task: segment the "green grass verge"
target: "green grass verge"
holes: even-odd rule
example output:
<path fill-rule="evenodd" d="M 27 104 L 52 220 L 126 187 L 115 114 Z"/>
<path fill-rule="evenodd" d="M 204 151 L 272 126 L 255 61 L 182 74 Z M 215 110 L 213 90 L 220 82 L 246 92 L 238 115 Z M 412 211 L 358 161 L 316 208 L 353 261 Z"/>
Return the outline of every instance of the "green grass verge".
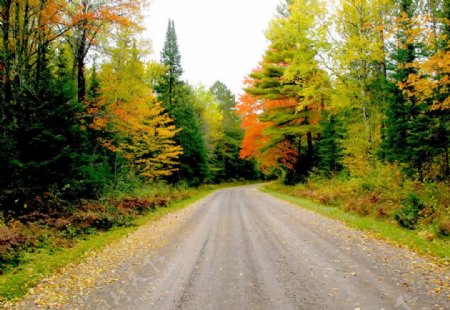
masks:
<path fill-rule="evenodd" d="M 86 259 L 89 253 L 100 250 L 112 242 L 125 237 L 137 230 L 140 226 L 156 220 L 169 213 L 174 212 L 188 206 L 209 194 L 215 190 L 225 186 L 205 186 L 198 189 L 196 194 L 187 199 L 180 201 L 171 203 L 167 208 L 159 208 L 148 214 L 137 218 L 133 221 L 134 225 L 127 227 L 117 227 L 105 232 L 99 232 L 77 239 L 75 245 L 71 248 L 43 248 L 33 253 L 26 253 L 24 263 L 17 267 L 0 276 L 0 305 L 6 301 L 17 300 L 24 296 L 28 291 L 43 279 L 47 277 L 59 268 L 61 268 L 71 263 L 79 263 Z"/>
<path fill-rule="evenodd" d="M 440 261 L 447 264 L 450 256 L 450 243 L 448 239 L 435 238 L 434 240 L 430 241 L 420 235 L 415 231 L 405 229 L 397 225 L 395 222 L 371 217 L 364 217 L 344 211 L 336 207 L 327 206 L 318 204 L 308 199 L 301 198 L 278 192 L 265 186 L 260 188 L 262 191 L 293 204 L 315 212 L 330 218 L 342 221 L 350 227 L 356 228 L 365 231 L 369 232 L 374 236 L 394 243 L 401 246 L 406 246 L 412 250 L 422 254 L 434 256 Z"/>

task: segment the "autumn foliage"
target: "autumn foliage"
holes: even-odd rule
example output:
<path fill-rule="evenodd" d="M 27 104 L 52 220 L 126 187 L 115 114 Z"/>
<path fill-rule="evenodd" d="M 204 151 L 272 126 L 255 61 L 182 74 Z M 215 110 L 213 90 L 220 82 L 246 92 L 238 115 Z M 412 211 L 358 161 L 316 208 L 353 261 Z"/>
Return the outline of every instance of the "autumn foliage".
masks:
<path fill-rule="evenodd" d="M 448 5 L 441 2 L 430 2 L 423 8 L 418 1 L 404 0 L 397 2 L 386 0 L 357 1 L 351 0 L 338 1 L 335 9 L 327 9 L 322 1 L 293 0 L 279 8 L 279 14 L 272 20 L 266 33 L 269 44 L 258 67 L 244 81 L 244 92 L 237 105 L 237 112 L 240 116 L 245 134 L 241 154 L 242 158 L 254 158 L 264 171 L 275 170 L 289 184 L 304 181 L 312 173 L 329 177 L 341 173 L 356 177 L 364 177 L 383 161 L 398 164 L 407 175 L 434 180 L 448 178 L 449 172 L 449 115 L 450 59 Z"/>

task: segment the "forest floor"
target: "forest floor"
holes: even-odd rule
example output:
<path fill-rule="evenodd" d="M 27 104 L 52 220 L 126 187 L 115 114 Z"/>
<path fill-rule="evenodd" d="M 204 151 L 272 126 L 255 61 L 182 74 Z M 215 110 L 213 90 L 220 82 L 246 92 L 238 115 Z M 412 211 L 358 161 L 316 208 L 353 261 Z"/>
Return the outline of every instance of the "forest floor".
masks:
<path fill-rule="evenodd" d="M 291 204 L 259 191 L 255 185 L 220 190 L 187 208 L 167 215 L 156 221 L 143 226 L 127 237 L 111 244 L 79 264 L 69 265 L 37 286 L 22 302 L 10 307 L 21 309 L 48 308 L 85 309 L 446 309 L 450 307 L 449 282 L 450 272 L 446 265 L 374 238 L 363 231 L 350 228 L 345 224 Z"/>

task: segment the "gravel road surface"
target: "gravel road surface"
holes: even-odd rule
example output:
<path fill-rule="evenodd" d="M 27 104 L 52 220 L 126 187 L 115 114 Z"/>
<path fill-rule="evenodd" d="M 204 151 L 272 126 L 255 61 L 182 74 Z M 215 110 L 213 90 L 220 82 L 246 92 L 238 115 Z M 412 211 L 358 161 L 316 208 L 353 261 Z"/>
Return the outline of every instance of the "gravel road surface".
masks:
<path fill-rule="evenodd" d="M 163 236 L 167 241 L 159 248 L 142 251 L 139 255 L 133 255 L 109 271 L 115 277 L 110 283 L 71 297 L 67 309 L 309 309 L 401 309 L 450 309 L 448 285 L 449 277 L 448 267 L 440 266 L 405 249 L 395 247 L 336 221 L 323 217 L 312 212 L 289 204 L 259 191 L 256 186 L 246 186 L 218 191 L 205 199 L 185 215 L 181 215 L 180 222 L 177 227 Z M 124 257 L 128 255 L 127 250 L 116 246 L 115 250 Z M 140 233 L 139 240 L 145 240 L 145 233 Z"/>

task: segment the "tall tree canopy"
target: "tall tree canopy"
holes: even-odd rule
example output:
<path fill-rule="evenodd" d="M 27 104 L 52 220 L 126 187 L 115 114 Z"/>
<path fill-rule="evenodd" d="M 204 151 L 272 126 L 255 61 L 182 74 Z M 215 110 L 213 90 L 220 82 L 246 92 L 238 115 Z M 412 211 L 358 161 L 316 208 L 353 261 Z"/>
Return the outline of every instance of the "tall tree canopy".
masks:
<path fill-rule="evenodd" d="M 241 100 L 238 109 L 242 115 L 248 112 L 259 114 L 251 118 L 246 115 L 246 122 L 250 121 L 257 122 L 253 126 L 261 131 L 258 135 L 265 137 L 264 143 L 258 147 L 251 146 L 255 139 L 244 139 L 243 152 L 243 157 L 256 157 L 261 156 L 268 167 L 275 167 L 281 165 L 287 174 L 285 182 L 294 183 L 306 176 L 313 165 L 315 153 L 313 140 L 317 138 L 320 128 L 319 123 L 327 98 L 328 81 L 325 73 L 318 65 L 315 59 L 322 47 L 325 34 L 323 27 L 315 24 L 316 16 L 324 15 L 324 7 L 317 1 L 293 1 L 287 8 L 285 13 L 274 19 L 267 32 L 267 37 L 271 43 L 258 68 L 251 73 L 245 88 L 246 95 Z M 261 111 L 255 111 L 245 105 L 254 105 L 256 101 Z"/>
<path fill-rule="evenodd" d="M 176 143 L 182 147 L 183 153 L 180 158 L 180 165 L 179 169 L 174 176 L 170 179 L 175 182 L 184 181 L 192 185 L 197 185 L 206 180 L 209 174 L 207 152 L 205 144 L 205 139 L 201 131 L 201 125 L 199 121 L 200 116 L 196 113 L 195 106 L 195 95 L 192 89 L 181 80 L 181 76 L 183 71 L 181 65 L 181 57 L 178 46 L 174 23 L 172 20 L 169 20 L 165 43 L 161 55 L 161 64 L 165 66 L 165 71 L 160 78 L 156 88 L 158 94 L 158 98 L 167 110 L 175 125 L 180 130 L 175 137 Z"/>
<path fill-rule="evenodd" d="M 342 172 L 358 177 L 367 175 L 380 164 L 380 159 L 395 163 L 409 175 L 422 180 L 448 178 L 449 172 L 449 104 L 449 8 L 448 1 L 390 0 L 340 0 L 330 10 L 320 1 L 291 0 L 282 3 L 266 34 L 270 44 L 259 65 L 244 82 L 245 94 L 240 98 L 237 107 L 245 134 L 241 152 L 242 158 L 255 158 L 264 171 L 283 170 L 287 184 L 304 180 L 310 171 L 322 171 L 327 176 Z"/>

